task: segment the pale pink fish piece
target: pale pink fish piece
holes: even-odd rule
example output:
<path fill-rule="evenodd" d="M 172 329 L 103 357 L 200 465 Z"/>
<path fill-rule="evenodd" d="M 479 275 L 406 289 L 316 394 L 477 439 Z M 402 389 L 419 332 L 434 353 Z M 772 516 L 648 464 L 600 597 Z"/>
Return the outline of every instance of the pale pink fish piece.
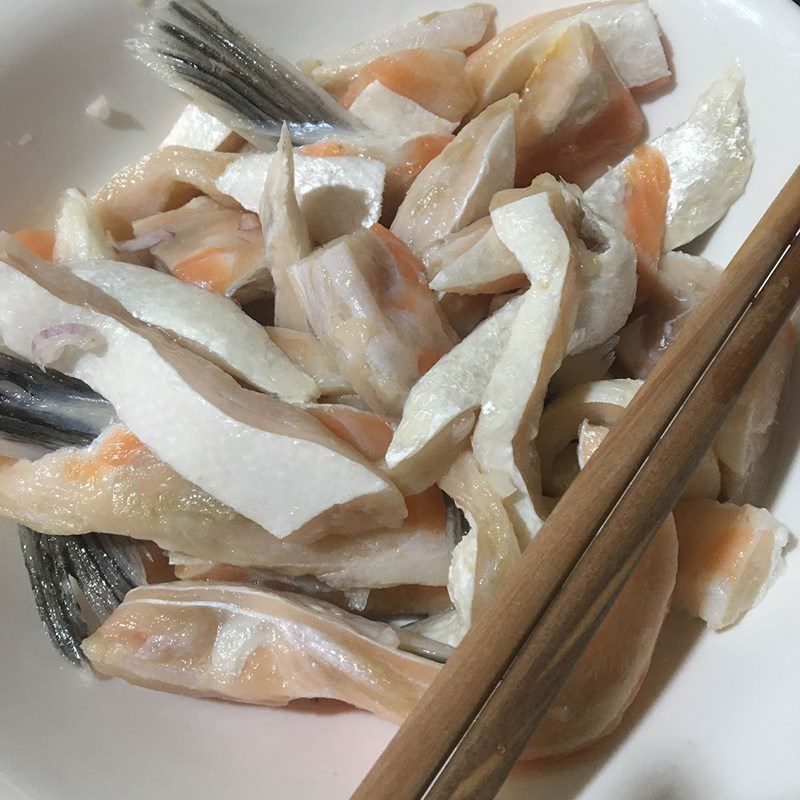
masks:
<path fill-rule="evenodd" d="M 614 731 L 637 694 L 646 676 L 661 627 L 668 611 L 675 584 L 678 558 L 678 546 L 674 522 L 671 517 L 663 525 L 597 632 L 578 661 L 522 756 L 522 760 L 530 761 L 562 756 L 581 750 Z M 451 615 L 445 614 L 429 619 L 427 625 L 416 626 L 424 635 L 432 636 L 452 629 Z"/>
<path fill-rule="evenodd" d="M 182 205 L 198 192 L 207 195 L 223 203 L 231 203 L 230 199 L 217 190 L 215 183 L 229 165 L 238 157 L 234 154 L 202 151 L 180 146 L 168 146 L 158 150 L 120 171 L 92 197 L 91 204 L 103 227 L 117 240 L 130 239 L 133 221 Z"/>
<path fill-rule="evenodd" d="M 335 357 L 338 368 L 354 389 L 374 411 L 391 418 L 399 417 L 412 385 L 455 344 L 456 338 L 442 314 L 426 282 L 422 266 L 401 243 L 379 225 L 371 229 L 344 237 L 317 251 L 304 261 L 291 267 L 289 273 L 311 329 Z"/>
<path fill-rule="evenodd" d="M 614 379 L 579 384 L 555 398 L 545 409 L 542 415 L 536 444 L 545 492 L 556 494 L 556 488 L 551 480 L 557 458 L 570 444 L 578 439 L 578 431 L 583 421 L 588 420 L 591 424 L 611 427 L 618 421 L 642 384 L 642 381 L 627 379 Z"/>
<path fill-rule="evenodd" d="M 486 217 L 460 231 L 445 237 L 435 244 L 428 254 L 429 274 L 433 272 L 431 287 L 436 291 L 466 295 L 499 294 L 526 288 L 527 280 L 518 261 L 499 239 L 491 223 L 491 217 Z"/>
<path fill-rule="evenodd" d="M 643 683 L 675 586 L 678 557 L 678 545 L 674 521 L 670 516 L 657 534 L 598 630 L 589 643 L 548 711 L 523 755 L 522 760 L 537 760 L 566 755 L 584 748 L 612 732 L 619 724 Z M 453 564 L 456 571 L 467 578 L 463 586 L 454 586 L 451 578 L 450 590 L 456 599 L 462 591 L 467 599 L 487 596 L 475 588 L 473 595 L 469 579 L 469 559 L 480 581 L 480 548 L 473 545 L 471 554 L 463 544 L 460 556 L 465 564 Z M 414 627 L 418 632 L 430 637 L 440 636 L 445 640 L 459 630 L 454 612 L 445 612 Z M 491 592 L 503 578 L 509 562 L 514 560 L 514 554 L 506 552 L 506 556 L 495 555 L 494 565 L 497 571 L 484 585 Z M 490 514 L 483 522 L 494 519 L 495 535 L 504 527 L 501 516 L 490 512 L 493 502 L 483 508 Z M 465 498 L 467 507 L 482 506 L 486 499 Z M 504 535 L 494 539 L 496 545 L 509 539 Z"/>
<path fill-rule="evenodd" d="M 496 193 L 514 186 L 516 146 L 515 130 L 519 100 L 514 94 L 495 103 L 461 129 L 455 139 L 419 173 L 398 210 L 391 228 L 392 232 L 406 244 L 421 259 L 435 241 L 464 228 L 488 213 L 491 200 Z"/>
<path fill-rule="evenodd" d="M 545 12 L 526 19 L 504 30 L 469 56 L 468 70 L 479 98 L 471 113 L 476 114 L 498 99 L 521 90 L 537 63 L 544 58 L 560 35 L 575 24 L 588 23 L 598 37 L 625 85 L 631 88 L 647 86 L 669 78 L 670 72 L 656 20 L 647 2 L 625 0 L 621 2 L 594 2 Z"/>
<path fill-rule="evenodd" d="M 288 358 L 305 372 L 313 377 L 323 396 L 336 397 L 353 393 L 352 387 L 339 371 L 335 359 L 315 336 L 309 332 L 276 327 L 268 327 L 267 331 L 271 339 L 285 354 Z"/>
<path fill-rule="evenodd" d="M 407 492 L 421 491 L 439 480 L 463 449 L 474 428 L 481 402 L 495 367 L 507 346 L 511 326 L 523 300 L 519 299 L 506 305 L 485 321 L 430 369 L 413 387 L 405 404 L 402 418 L 394 434 L 386 459 L 393 481 Z"/>
<path fill-rule="evenodd" d="M 198 254 L 179 262 L 175 271 L 191 283 L 178 280 L 160 270 L 120 262 L 82 194 L 70 189 L 63 196 L 56 226 L 55 261 L 81 279 L 96 286 L 119 303 L 136 318 L 172 334 L 186 347 L 195 351 L 245 383 L 289 402 L 302 402 L 317 399 L 320 393 L 313 379 L 298 369 L 273 342 L 258 323 L 242 311 L 239 305 L 206 289 L 215 288 L 221 291 L 228 288 L 230 272 L 227 266 L 249 243 L 240 231 L 247 216 L 218 206 L 209 199 L 198 198 L 179 212 L 168 212 L 161 217 L 182 214 L 172 229 L 154 229 L 125 244 L 128 252 L 141 252 L 152 241 L 175 251 L 176 229 L 191 219 L 190 236 L 201 237 L 203 250 Z M 222 285 L 214 286 L 182 271 L 187 264 L 211 266 L 215 262 L 224 265 L 217 273 L 204 275 L 212 283 L 224 277 Z M 260 240 L 258 219 L 251 214 L 256 226 L 256 242 Z M 185 236 L 176 249 L 185 251 Z M 228 225 L 227 236 L 219 229 Z M 231 223 L 236 226 L 236 234 L 230 230 Z M 194 221 L 195 211 L 201 219 Z"/>
<path fill-rule="evenodd" d="M 582 470 L 590 458 L 602 443 L 610 431 L 607 427 L 600 425 L 594 425 L 584 420 L 579 430 L 579 434 L 577 454 L 579 466 Z"/>
<path fill-rule="evenodd" d="M 744 96 L 745 80 L 741 65 L 737 62 L 699 98 L 689 118 L 679 126 L 669 129 L 650 143 L 646 150 L 650 155 L 643 161 L 640 153 L 634 153 L 600 178 L 586 192 L 587 203 L 601 216 L 625 231 L 633 220 L 638 223 L 632 227 L 635 232 L 648 234 L 649 245 L 661 246 L 664 252 L 672 251 L 697 238 L 722 218 L 744 191 L 753 166 L 753 142 L 750 135 L 749 116 Z M 641 199 L 664 193 L 665 188 L 668 195 L 660 201 L 660 219 L 637 212 Z M 637 193 L 636 183 L 646 191 L 631 202 L 631 192 Z M 653 156 L 653 150 L 661 154 L 661 166 Z M 655 255 L 648 245 L 646 250 L 652 259 Z M 663 217 L 664 203 L 666 207 L 666 226 Z"/>
<path fill-rule="evenodd" d="M 474 222 L 460 230 L 434 241 L 420 258 L 425 266 L 428 277 L 432 281 L 453 262 L 457 260 L 481 242 L 492 229 L 491 218 L 487 216 Z"/>
<path fill-rule="evenodd" d="M 343 106 L 350 108 L 362 92 L 375 81 L 399 95 L 413 101 L 424 109 L 438 117 L 459 124 L 465 114 L 472 108 L 477 98 L 465 70 L 467 60 L 463 53 L 452 50 L 408 49 L 377 58 L 362 69 L 350 84 L 342 99 Z"/>
<path fill-rule="evenodd" d="M 133 221 L 133 234 L 144 242 L 148 236 L 164 234 L 156 244 L 149 248 L 157 265 L 181 280 L 215 292 L 235 296 L 237 300 L 246 302 L 272 290 L 272 277 L 267 269 L 264 254 L 264 242 L 258 217 L 252 213 L 225 206 L 210 198 L 204 196 L 193 199 L 182 207 Z"/>
<path fill-rule="evenodd" d="M 375 134 L 382 136 L 415 136 L 423 134 L 451 134 L 460 124 L 433 114 L 414 100 L 390 89 L 378 80 L 373 80 L 355 99 L 350 107 L 350 112 Z"/>
<path fill-rule="evenodd" d="M 477 328 L 487 317 L 493 296 L 489 294 L 472 295 L 466 294 L 447 293 L 441 295 L 439 302 L 440 308 L 458 337 L 463 340 Z"/>
<path fill-rule="evenodd" d="M 82 646 L 95 671 L 140 685 L 174 692 L 277 707 L 302 698 L 330 698 L 354 705 L 397 723 L 409 713 L 439 670 L 436 663 L 400 650 L 405 634 L 385 624 L 359 618 L 325 602 L 293 594 L 273 592 L 238 585 L 181 582 L 131 590 L 121 605 Z"/>
<path fill-rule="evenodd" d="M 365 411 L 345 405 L 335 404 L 307 403 L 304 408 L 340 439 L 346 442 L 371 461 L 378 462 L 384 457 L 391 441 L 393 429 L 389 422 L 382 416 L 371 411 Z"/>
<path fill-rule="evenodd" d="M 546 408 L 542 416 L 540 430 L 536 442 L 545 492 L 554 497 L 561 495 L 575 476 L 580 456 L 576 460 L 574 442 L 580 443 L 580 431 L 587 423 L 608 428 L 617 423 L 624 413 L 625 409 L 641 386 L 643 381 L 628 379 L 613 379 L 596 381 L 578 385 L 555 398 Z M 720 471 L 713 453 L 709 452 L 704 457 L 685 489 L 683 497 L 702 497 L 717 498 L 720 490 Z"/>
<path fill-rule="evenodd" d="M 555 398 L 582 384 L 604 380 L 611 377 L 608 373 L 615 359 L 616 336 L 612 338 L 605 343 L 585 351 L 565 357 L 560 368 L 553 376 L 548 386 L 548 395 Z"/>
<path fill-rule="evenodd" d="M 679 502 L 674 511 L 678 531 L 679 545 L 678 577 L 675 594 L 676 606 L 703 620 L 712 628 L 721 629 L 732 625 L 761 600 L 771 585 L 784 569 L 783 551 L 789 540 L 789 532 L 766 510 L 747 505 L 721 504 L 708 499 Z"/>
<path fill-rule="evenodd" d="M 304 154 L 331 158 L 355 155 L 380 161 L 386 166 L 381 219 L 382 224 L 390 226 L 402 202 L 418 175 L 454 138 L 451 134 L 429 133 L 410 137 L 360 137 L 341 140 L 331 139 L 302 147 L 299 152 Z"/>
<path fill-rule="evenodd" d="M 628 88 L 624 84 L 590 25 L 582 22 L 566 30 L 534 69 L 522 92 L 518 128 L 516 184 L 524 187 L 537 175 L 548 172 L 582 187 L 587 186 L 607 169 L 622 160 L 644 137 L 646 125 L 643 114 Z"/>
<path fill-rule="evenodd" d="M 486 36 L 495 14 L 493 5 L 477 3 L 454 9 L 434 12 L 402 24 L 388 31 L 380 33 L 358 44 L 336 57 L 326 61 L 316 61 L 308 63 L 308 69 L 313 79 L 331 93 L 338 97 L 345 91 L 350 81 L 368 64 L 377 58 L 401 51 L 416 48 L 456 50 L 465 52 L 481 43 Z"/>
<path fill-rule="evenodd" d="M 59 201 L 54 227 L 55 239 L 51 261 L 61 266 L 69 266 L 73 264 L 99 260 L 116 260 L 118 256 L 116 251 L 92 210 L 86 197 L 78 189 L 68 189 L 62 195 Z"/>
<path fill-rule="evenodd" d="M 722 499 L 740 502 L 751 499 L 758 487 L 748 485 L 758 478 L 758 463 L 767 449 L 794 350 L 794 330 L 787 325 L 768 349 L 722 428 L 714 446 L 714 452 L 722 470 Z M 621 331 L 617 348 L 617 364 L 628 374 L 644 379 L 697 307 L 714 288 L 722 272 L 721 268 L 702 258 L 678 252 L 670 252 L 662 257 L 651 294 L 639 311 L 639 315 Z"/>
<path fill-rule="evenodd" d="M 0 515 L 52 535 L 76 535 L 98 530 L 156 543 L 165 550 L 183 553 L 206 561 L 243 567 L 265 567 L 293 576 L 314 575 L 339 589 L 418 584 L 444 586 L 451 552 L 444 531 L 444 507 L 425 514 L 411 514 L 402 528 L 390 531 L 382 530 L 355 536 L 327 536 L 309 545 L 279 539 L 185 479 L 151 453 L 135 436 L 121 426 L 110 427 L 89 448 L 65 448 L 32 461 L 0 461 Z"/>
<path fill-rule="evenodd" d="M 637 288 L 636 257 L 634 249 L 627 237 L 588 208 L 578 187 L 559 182 L 549 173 L 537 176 L 527 187 L 498 192 L 492 199 L 489 210 L 493 213 L 504 206 L 544 191 L 556 202 L 566 202 L 576 210 L 577 247 L 581 275 L 578 311 L 568 350 L 571 355 L 602 345 L 624 325 L 633 308 Z M 494 294 L 526 287 L 529 283 L 520 261 L 501 241 L 489 216 L 460 231 L 440 240 L 429 249 L 425 256 L 432 289 L 443 292 L 470 295 Z"/>
<path fill-rule="evenodd" d="M 235 566 L 215 563 L 179 554 L 170 554 L 169 562 L 178 580 L 195 581 L 201 580 L 243 584 L 276 591 L 291 591 L 314 597 L 371 618 L 438 614 L 450 608 L 450 600 L 446 587 L 414 585 L 410 584 L 383 588 L 338 590 L 310 576 L 293 577 L 265 568 Z"/>
<path fill-rule="evenodd" d="M 678 543 L 675 524 L 671 514 L 664 523 L 630 577 L 605 619 L 581 656 L 523 755 L 523 760 L 534 760 L 564 755 L 580 750 L 612 732 L 619 724 L 645 679 L 660 630 L 670 606 L 678 565 Z M 581 467 L 585 465 L 602 441 L 608 429 L 598 425 L 590 435 L 585 424 Z"/>

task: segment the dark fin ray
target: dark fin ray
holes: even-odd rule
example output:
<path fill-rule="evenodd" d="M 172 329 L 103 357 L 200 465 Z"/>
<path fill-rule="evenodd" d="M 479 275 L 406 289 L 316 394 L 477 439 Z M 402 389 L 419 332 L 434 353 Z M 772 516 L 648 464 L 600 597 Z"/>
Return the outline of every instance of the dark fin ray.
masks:
<path fill-rule="evenodd" d="M 66 592 L 58 576 L 58 568 L 43 545 L 42 535 L 20 525 L 19 534 L 22 551 L 38 615 L 52 643 L 65 659 L 76 665 L 84 664 L 85 658 L 80 648 L 80 643 L 88 633 L 88 629 L 72 592 Z"/>
<path fill-rule="evenodd" d="M 288 124 L 294 143 L 301 144 L 318 140 L 338 130 L 356 130 L 362 127 L 352 115 L 294 65 L 275 54 L 269 54 L 223 19 L 221 15 L 202 0 L 172 0 L 156 11 L 142 28 L 140 37 L 127 43 L 136 56 L 174 87 L 184 92 L 259 147 L 274 143 L 284 122 Z"/>
<path fill-rule="evenodd" d="M 32 364 L 5 353 L 0 353 L 0 439 L 7 439 L 16 443 L 27 443 L 51 450 L 64 446 L 83 446 L 94 440 L 115 418 L 114 409 L 109 403 L 81 382 L 55 371 L 41 369 Z"/>
<path fill-rule="evenodd" d="M 88 534 L 80 536 L 54 536 L 42 534 L 23 526 L 19 526 L 20 543 L 37 611 L 50 640 L 65 659 L 74 664 L 80 665 L 87 663 L 79 644 L 89 635 L 89 627 L 77 599 L 70 579 L 74 580 L 93 612 L 103 621 L 116 608 L 130 589 L 145 583 L 139 545 L 131 541 L 102 534 Z"/>

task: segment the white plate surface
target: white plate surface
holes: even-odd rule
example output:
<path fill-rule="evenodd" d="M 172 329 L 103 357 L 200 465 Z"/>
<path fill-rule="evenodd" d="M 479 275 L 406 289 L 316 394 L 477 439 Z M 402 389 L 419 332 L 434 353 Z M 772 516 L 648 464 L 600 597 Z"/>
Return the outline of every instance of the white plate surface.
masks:
<path fill-rule="evenodd" d="M 31 602 L 13 528 L 0 525 L 0 798 L 174 800 L 229 797 L 277 800 L 346 799 L 392 734 L 392 726 L 334 703 L 309 703 L 291 711 L 250 708 L 173 696 L 91 678 L 61 664 L 42 634 Z M 507 800 L 607 800 L 798 800 L 800 791 L 800 559 L 791 552 L 788 569 L 764 601 L 736 628 L 715 636 L 688 619 L 672 616 L 666 625 L 646 683 L 619 732 L 588 752 L 553 766 L 518 769 L 501 796 Z M 118 167 L 150 149 L 168 129 L 183 102 L 130 58 L 121 45 L 143 12 L 130 0 L 0 0 L 0 228 L 14 229 L 47 222 L 59 190 L 72 184 L 91 190 Z M 746 195 L 706 242 L 706 254 L 719 261 L 728 260 L 800 159 L 800 11 L 788 0 L 652 0 L 673 49 L 678 82 L 675 91 L 646 105 L 653 134 L 685 118 L 698 94 L 738 55 L 745 68 L 758 162 Z M 218 5 L 239 25 L 291 57 L 326 55 L 396 22 L 430 10 L 437 0 L 292 0 L 219 0 Z M 800 435 L 800 370 L 795 369 L 779 432 L 769 497 L 777 517 L 800 533 L 800 462 L 796 457 Z M 501 26 L 562 3 L 545 0 L 498 0 Z M 116 130 L 84 116 L 85 105 L 103 92 L 117 111 Z M 27 133 L 34 138 L 25 147 L 16 144 Z"/>

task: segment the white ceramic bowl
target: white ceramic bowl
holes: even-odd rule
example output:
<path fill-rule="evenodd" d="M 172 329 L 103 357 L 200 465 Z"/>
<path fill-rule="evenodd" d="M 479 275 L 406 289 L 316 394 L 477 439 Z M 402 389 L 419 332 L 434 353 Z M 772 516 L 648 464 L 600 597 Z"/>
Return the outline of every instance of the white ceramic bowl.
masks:
<path fill-rule="evenodd" d="M 228 797 L 276 800 L 347 797 L 392 734 L 392 726 L 334 703 L 306 703 L 287 711 L 242 707 L 163 694 L 86 676 L 62 663 L 45 638 L 35 614 L 12 526 L 0 527 L 0 798 L 174 800 Z M 654 800 L 794 800 L 800 796 L 800 688 L 797 677 L 800 666 L 800 562 L 792 552 L 787 573 L 740 625 L 718 636 L 674 614 L 664 629 L 647 682 L 618 732 L 584 754 L 550 766 L 517 770 L 502 798 Z M 48 222 L 58 191 L 73 184 L 91 190 L 117 168 L 149 150 L 169 128 L 183 102 L 128 56 L 121 45 L 143 13 L 132 0 L 0 0 L 0 228 L 14 229 Z M 800 159 L 800 11 L 788 0 L 652 0 L 674 53 L 677 89 L 645 107 L 654 134 L 684 119 L 696 98 L 736 55 L 743 60 L 758 161 L 745 197 L 704 243 L 707 255 L 720 261 L 728 260 Z M 331 53 L 376 31 L 436 7 L 438 0 L 292 0 L 217 0 L 237 24 L 290 57 Z M 770 502 L 779 518 L 800 532 L 800 464 L 795 457 L 800 430 L 800 375 L 796 369 L 777 439 Z M 501 26 L 559 4 L 558 0 L 498 0 Z M 103 92 L 116 110 L 114 129 L 84 116 L 85 105 Z M 28 133 L 34 138 L 25 147 L 17 144 Z"/>

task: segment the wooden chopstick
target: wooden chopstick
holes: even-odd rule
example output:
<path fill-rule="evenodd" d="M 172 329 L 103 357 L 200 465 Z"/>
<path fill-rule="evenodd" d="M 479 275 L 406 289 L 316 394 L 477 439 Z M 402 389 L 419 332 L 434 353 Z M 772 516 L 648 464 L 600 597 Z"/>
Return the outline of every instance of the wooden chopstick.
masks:
<path fill-rule="evenodd" d="M 506 581 L 353 796 L 353 800 L 449 800 L 493 797 L 661 521 L 669 512 L 694 467 L 709 446 L 726 413 L 800 295 L 800 245 L 796 241 L 776 269 L 775 264 L 794 239 L 800 225 L 800 169 L 791 178 L 728 267 L 714 291 L 689 320 L 610 434 L 570 487 Z"/>

